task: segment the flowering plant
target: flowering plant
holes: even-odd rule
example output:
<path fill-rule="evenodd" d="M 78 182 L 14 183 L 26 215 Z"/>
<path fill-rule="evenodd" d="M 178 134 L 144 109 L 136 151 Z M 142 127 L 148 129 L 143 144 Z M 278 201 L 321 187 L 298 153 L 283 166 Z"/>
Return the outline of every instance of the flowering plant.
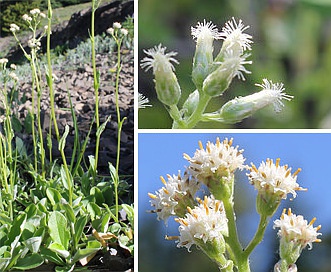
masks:
<path fill-rule="evenodd" d="M 233 139 L 225 139 L 221 142 L 218 137 L 215 143 L 208 142 L 205 147 L 199 141 L 199 147 L 193 156 L 183 155 L 189 164 L 184 174 L 167 175 L 167 179 L 160 177 L 164 186 L 153 194 L 149 193 L 150 201 L 158 220 L 164 220 L 166 225 L 171 216 L 179 225 L 178 230 L 179 234 L 175 236 L 166 236 L 166 240 L 175 240 L 178 247 L 186 247 L 189 252 L 194 245 L 218 265 L 220 271 L 236 271 L 245 272 L 250 271 L 249 257 L 258 244 L 262 241 L 268 223 L 279 207 L 282 200 L 287 198 L 289 193 L 293 199 L 297 196 L 297 191 L 306 191 L 296 181 L 301 168 L 294 171 L 287 165 L 281 165 L 280 159 L 273 160 L 268 159 L 257 167 L 252 162 L 250 166 L 245 163 L 246 159 L 243 155 L 244 150 L 237 146 L 233 146 Z M 322 242 L 318 237 L 321 226 L 313 227 L 316 217 L 308 223 L 301 215 L 295 215 L 290 208 L 284 210 L 280 218 L 274 221 L 273 229 L 278 229 L 278 235 L 280 239 L 279 252 L 280 260 L 274 265 L 274 271 L 280 272 L 289 271 L 297 271 L 296 262 L 302 251 L 307 245 L 311 250 L 313 242 Z M 243 247 L 238 236 L 234 206 L 234 191 L 236 183 L 236 173 L 239 169 L 248 171 L 247 178 L 257 191 L 256 208 L 260 218 L 259 224 L 254 236 L 247 246 Z M 205 194 L 203 198 L 197 198 L 201 193 Z"/>
<path fill-rule="evenodd" d="M 264 78 L 262 84 L 255 84 L 263 89 L 248 96 L 234 98 L 226 103 L 215 112 L 205 113 L 206 108 L 211 99 L 222 95 L 229 87 L 234 78 L 245 80 L 244 74 L 248 74 L 252 73 L 244 67 L 253 63 L 247 59 L 250 55 L 247 51 L 251 50 L 252 36 L 244 32 L 248 27 L 243 24 L 242 20 L 237 21 L 233 18 L 227 22 L 220 33 L 212 22 L 198 22 L 197 26 L 191 28 L 191 33 L 196 43 L 196 48 L 193 60 L 192 75 L 192 79 L 196 89 L 191 92 L 189 96 L 183 104 L 182 109 L 179 109 L 178 103 L 182 95 L 181 88 L 176 77 L 174 65 L 179 63 L 175 57 L 177 52 L 166 52 L 166 48 L 160 44 L 148 50 L 143 50 L 147 56 L 141 60 L 141 67 L 147 71 L 152 69 L 154 76 L 155 87 L 158 99 L 164 104 L 170 115 L 173 120 L 172 128 L 192 128 L 196 126 L 198 122 L 205 122 L 214 121 L 231 124 L 239 122 L 250 116 L 257 111 L 273 103 L 276 112 L 280 111 L 284 104 L 282 100 L 291 100 L 293 96 L 286 94 L 282 83 L 274 83 L 270 80 Z M 214 58 L 213 51 L 213 46 L 214 40 L 223 40 L 222 46 L 218 54 Z"/>

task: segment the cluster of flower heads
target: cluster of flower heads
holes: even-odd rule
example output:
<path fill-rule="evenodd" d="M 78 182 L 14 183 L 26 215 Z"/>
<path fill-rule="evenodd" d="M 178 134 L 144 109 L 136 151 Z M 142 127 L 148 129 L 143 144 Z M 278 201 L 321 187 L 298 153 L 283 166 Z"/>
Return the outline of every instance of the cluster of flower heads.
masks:
<path fill-rule="evenodd" d="M 38 37 L 37 39 L 35 35 L 38 27 L 41 22 L 41 19 L 46 18 L 46 15 L 37 8 L 30 10 L 30 14 L 23 14 L 22 19 L 28 27 L 34 34 L 32 38 L 28 40 L 28 45 L 31 49 L 38 50 L 40 49 L 41 44 L 40 39 L 45 35 L 48 28 L 48 25 L 44 26 L 44 33 Z M 19 25 L 14 24 L 10 24 L 10 30 L 13 34 L 16 40 L 18 41 L 16 34 L 20 29 Z"/>
<path fill-rule="evenodd" d="M 36 8 L 31 10 L 30 11 L 31 16 L 27 15 L 29 14 L 24 14 L 22 17 L 23 20 L 29 22 L 31 22 L 33 20 L 37 20 L 38 17 L 45 18 L 46 18 L 46 15 L 38 9 Z"/>
<path fill-rule="evenodd" d="M 252 73 L 245 67 L 253 62 L 246 59 L 251 55 L 247 52 L 251 50 L 252 36 L 244 32 L 250 27 L 244 25 L 242 20 L 237 21 L 233 18 L 227 22 L 220 32 L 212 22 L 198 22 L 196 26 L 191 28 L 191 33 L 196 43 L 196 49 L 193 61 L 192 75 L 192 79 L 198 91 L 212 97 L 220 96 L 229 86 L 233 78 L 237 77 L 242 80 L 245 80 L 245 74 Z M 286 94 L 282 83 L 273 83 L 271 80 L 263 79 L 262 84 L 255 84 L 263 90 L 247 96 L 235 98 L 227 103 L 215 113 L 205 115 L 204 121 L 217 121 L 227 123 L 236 123 L 249 116 L 268 105 L 273 105 L 276 112 L 280 111 L 284 105 L 283 100 L 290 101 L 294 97 Z M 174 65 L 179 63 L 175 58 L 176 52 L 166 52 L 166 48 L 160 44 L 143 52 L 148 55 L 141 60 L 141 67 L 147 71 L 152 69 L 155 77 L 155 87 L 158 98 L 161 102 L 169 106 L 176 105 L 181 95 L 181 90 L 176 78 Z M 215 58 L 213 52 L 214 49 L 213 44 L 215 40 L 223 40 L 222 46 Z M 195 100 L 199 100 L 199 96 L 194 96 Z"/>
<path fill-rule="evenodd" d="M 121 23 L 117 22 L 114 22 L 113 25 L 114 26 L 109 28 L 105 31 L 109 34 L 113 36 L 118 34 L 119 33 L 124 36 L 127 36 L 128 34 L 128 30 L 124 28 L 123 29 Z"/>
<path fill-rule="evenodd" d="M 171 239 L 177 239 L 177 247 L 185 247 L 189 250 L 193 243 L 200 248 L 203 244 L 221 241 L 228 233 L 228 222 L 223 204 L 222 199 L 216 199 L 214 195 L 206 196 L 203 201 L 198 198 L 194 199 L 202 184 L 209 186 L 206 180 L 227 178 L 233 175 L 235 171 L 245 169 L 251 171 L 247 175 L 250 182 L 257 190 L 259 195 L 268 196 L 275 200 L 277 208 L 281 199 L 286 199 L 289 193 L 296 198 L 296 190 L 304 190 L 297 182 L 297 175 L 301 170 L 300 168 L 291 175 L 291 169 L 287 165 L 281 166 L 278 158 L 275 163 L 270 159 L 262 162 L 258 168 L 252 163 L 250 167 L 244 164 L 243 150 L 233 146 L 233 139 L 225 139 L 221 142 L 218 137 L 215 143 L 207 142 L 205 149 L 200 141 L 199 147 L 191 158 L 187 153 L 183 155 L 190 163 L 183 177 L 176 175 L 167 175 L 167 181 L 161 176 L 164 186 L 154 194 L 149 193 L 154 211 L 160 219 L 166 222 L 170 216 L 176 216 L 175 221 L 179 223 L 179 236 L 172 236 Z M 307 246 L 311 247 L 312 242 L 320 242 L 317 236 L 321 234 L 317 232 L 321 227 L 313 227 L 314 219 L 308 224 L 302 217 L 292 214 L 290 208 L 287 215 L 284 211 L 280 219 L 274 221 L 274 228 L 280 228 L 278 235 L 284 240 L 300 244 L 300 251 Z M 227 181 L 234 182 L 234 178 Z"/>

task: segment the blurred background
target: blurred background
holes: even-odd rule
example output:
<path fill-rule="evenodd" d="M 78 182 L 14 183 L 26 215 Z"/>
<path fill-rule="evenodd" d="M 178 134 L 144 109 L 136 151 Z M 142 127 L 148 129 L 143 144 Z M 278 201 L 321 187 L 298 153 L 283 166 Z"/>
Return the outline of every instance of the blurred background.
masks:
<path fill-rule="evenodd" d="M 185 248 L 176 248 L 176 242 L 163 239 L 165 235 L 178 235 L 178 224 L 170 217 L 167 228 L 163 221 L 156 221 L 156 214 L 148 213 L 152 208 L 149 202 L 148 192 L 154 193 L 163 186 L 159 177 L 178 173 L 178 169 L 183 173 L 188 163 L 183 157 L 184 152 L 192 157 L 197 147 L 200 139 L 205 147 L 207 141 L 215 142 L 218 136 L 222 142 L 225 137 L 234 138 L 234 146 L 239 145 L 239 149 L 244 149 L 245 164 L 254 163 L 257 167 L 268 158 L 274 159 L 281 158 L 280 165 L 288 164 L 292 169 L 292 173 L 302 167 L 297 180 L 301 187 L 308 188 L 308 192 L 299 191 L 297 196 L 292 202 L 289 197 L 281 205 L 270 221 L 263 242 L 256 247 L 251 257 L 251 272 L 264 272 L 273 271 L 273 266 L 279 259 L 278 252 L 279 240 L 277 236 L 277 230 L 273 230 L 273 221 L 280 217 L 283 208 L 291 208 L 293 213 L 303 215 L 308 222 L 313 218 L 317 218 L 314 227 L 321 223 L 322 243 L 313 243 L 313 250 L 305 249 L 297 263 L 299 272 L 331 272 L 331 210 L 330 197 L 331 193 L 330 172 L 330 166 L 331 134 L 307 133 L 258 133 L 220 133 L 216 134 L 168 133 L 138 133 L 138 177 L 139 181 L 138 194 L 138 222 L 139 226 L 138 249 L 138 263 L 140 272 L 178 272 L 182 271 L 197 272 L 205 271 L 212 272 L 219 271 L 216 265 L 194 246 L 191 247 L 192 252 L 188 253 Z M 257 193 L 246 177 L 247 171 L 236 172 L 235 205 L 239 237 L 242 245 L 246 246 L 253 236 L 258 225 L 259 217 L 255 210 L 255 201 Z"/>
<path fill-rule="evenodd" d="M 290 102 L 285 101 L 286 106 L 281 113 L 276 114 L 271 107 L 264 109 L 240 123 L 233 125 L 227 125 L 216 123 L 199 123 L 198 128 L 331 128 L 331 0 L 210 0 L 206 1 L 194 0 L 139 0 L 139 61 L 144 57 L 142 50 L 150 48 L 161 43 L 170 51 L 177 51 L 180 64 L 175 66 L 177 76 L 183 92 L 183 98 L 180 102 L 180 106 L 194 89 L 191 79 L 191 67 L 196 43 L 191 39 L 190 28 L 205 19 L 217 25 L 219 31 L 230 18 L 242 19 L 245 25 L 251 25 L 247 32 L 252 35 L 254 42 L 249 60 L 254 62 L 246 68 L 253 73 L 246 76 L 245 82 L 235 79 L 223 96 L 214 100 L 208 107 L 208 112 L 216 110 L 227 101 L 237 96 L 243 96 L 261 90 L 253 85 L 261 82 L 264 77 L 276 82 L 283 82 L 287 93 L 296 97 Z M 151 100 L 152 107 L 139 111 L 139 128 L 171 128 L 171 120 L 162 104 L 158 102 L 154 88 L 153 77 L 151 72 L 146 73 L 139 67 L 139 91 Z M 217 53 L 222 42 L 215 42 L 215 51 Z"/>

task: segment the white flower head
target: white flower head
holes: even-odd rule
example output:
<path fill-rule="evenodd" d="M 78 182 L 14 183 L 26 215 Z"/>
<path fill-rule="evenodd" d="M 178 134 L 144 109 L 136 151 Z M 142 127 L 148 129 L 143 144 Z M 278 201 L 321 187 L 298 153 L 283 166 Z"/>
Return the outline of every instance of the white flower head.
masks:
<path fill-rule="evenodd" d="M 32 15 L 36 15 L 40 14 L 40 10 L 37 8 L 30 10 L 30 14 Z"/>
<path fill-rule="evenodd" d="M 114 33 L 114 28 L 111 27 L 107 29 L 106 32 L 111 35 L 115 34 Z"/>
<path fill-rule="evenodd" d="M 275 164 L 272 159 L 267 159 L 265 163 L 263 160 L 258 169 L 252 162 L 250 169 L 251 172 L 247 175 L 251 183 L 260 193 L 265 194 L 277 195 L 281 199 L 287 199 L 287 194 L 291 193 L 294 198 L 297 196 L 296 190 L 307 190 L 301 187 L 300 187 L 296 180 L 297 180 L 297 175 L 301 170 L 300 168 L 291 175 L 291 168 L 288 168 L 288 165 L 279 166 L 280 159 L 278 158 Z"/>
<path fill-rule="evenodd" d="M 284 104 L 282 101 L 283 99 L 289 101 L 290 101 L 295 97 L 290 95 L 289 95 L 284 92 L 285 90 L 283 83 L 274 83 L 270 80 L 269 82 L 267 79 L 263 79 L 263 84 L 254 84 L 264 89 L 262 91 L 258 93 L 261 97 L 261 101 L 263 100 L 267 104 L 273 104 L 275 112 L 280 112 Z"/>
<path fill-rule="evenodd" d="M 0 61 L 0 65 L 3 65 L 8 63 L 8 59 L 6 58 L 1 58 Z"/>
<path fill-rule="evenodd" d="M 215 144 L 210 142 L 206 143 L 206 149 L 204 149 L 202 144 L 203 143 L 199 142 L 200 149 L 197 149 L 192 159 L 188 154 L 184 154 L 184 158 L 190 162 L 188 169 L 191 175 L 200 181 L 204 181 L 208 180 L 216 175 L 218 178 L 228 174 L 233 173 L 238 169 L 242 170 L 245 167 L 244 164 L 245 159 L 242 154 L 244 150 L 238 150 L 239 146 L 233 147 L 232 145 L 233 139 L 228 140 L 227 138 L 221 143 L 218 137 Z"/>
<path fill-rule="evenodd" d="M 178 64 L 179 62 L 173 57 L 177 55 L 177 52 L 173 52 L 173 51 L 166 53 L 165 54 L 166 48 L 167 47 L 162 47 L 161 43 L 159 45 L 152 48 L 148 50 L 144 50 L 144 53 L 148 55 L 150 57 L 145 57 L 141 62 L 141 67 L 147 71 L 152 68 L 153 68 L 154 75 L 156 71 L 163 71 L 165 72 L 170 70 L 171 71 L 175 71 L 174 67 L 171 62 Z"/>
<path fill-rule="evenodd" d="M 17 73 L 11 72 L 9 73 L 9 77 L 11 77 L 14 81 L 18 81 L 19 79 L 17 75 L 15 74 Z"/>
<path fill-rule="evenodd" d="M 251 50 L 252 36 L 243 32 L 250 27 L 249 26 L 245 26 L 241 19 L 237 24 L 236 19 L 232 17 L 232 20 L 229 20 L 222 29 L 221 36 L 224 40 L 224 44 L 223 45 L 227 51 L 229 48 L 240 55 L 246 50 Z"/>
<path fill-rule="evenodd" d="M 156 209 L 152 211 L 157 213 L 157 219 L 162 220 L 166 223 L 170 216 L 178 215 L 178 213 L 184 213 L 187 206 L 194 200 L 194 196 L 199 188 L 198 183 L 194 179 L 190 179 L 186 172 L 182 178 L 180 174 L 176 175 L 167 175 L 167 181 L 162 177 L 160 177 L 162 182 L 165 185 L 154 194 L 149 193 L 150 200 L 151 204 Z"/>
<path fill-rule="evenodd" d="M 284 243 L 291 243 L 295 244 L 300 247 L 300 251 L 308 245 L 310 250 L 312 247 L 312 242 L 321 242 L 321 239 L 317 238 L 318 236 L 323 234 L 317 232 L 321 229 L 321 225 L 316 227 L 312 227 L 317 218 L 313 218 L 309 223 L 304 219 L 302 215 L 296 215 L 291 212 L 291 209 L 288 209 L 288 213 L 286 215 L 286 209 L 284 209 L 280 218 L 274 221 L 274 225 L 273 228 L 279 228 L 278 235 Z"/>
<path fill-rule="evenodd" d="M 31 22 L 32 20 L 32 16 L 31 18 L 28 14 L 24 14 L 22 17 L 22 18 L 24 21 L 28 21 Z"/>
<path fill-rule="evenodd" d="M 204 19 L 203 23 L 198 22 L 196 26 L 197 27 L 191 27 L 191 33 L 195 40 L 203 39 L 220 39 L 221 37 L 220 33 L 217 28 L 211 21 L 207 23 Z"/>
<path fill-rule="evenodd" d="M 38 40 L 34 38 L 33 38 L 29 40 L 28 41 L 28 45 L 31 49 L 35 49 L 39 50 L 41 45 L 41 42 Z"/>
<path fill-rule="evenodd" d="M 128 30 L 124 28 L 123 27 L 120 31 L 121 34 L 125 36 L 129 35 L 128 34 Z"/>
<path fill-rule="evenodd" d="M 16 33 L 15 32 L 20 30 L 20 27 L 15 24 L 10 24 L 10 30 L 12 33 Z"/>
<path fill-rule="evenodd" d="M 113 24 L 113 28 L 115 29 L 119 29 L 123 26 L 118 22 L 114 22 Z"/>
<path fill-rule="evenodd" d="M 147 107 L 151 107 L 153 105 L 147 104 L 149 103 L 149 99 L 142 94 L 138 92 L 138 109 L 142 109 Z"/>
<path fill-rule="evenodd" d="M 200 204 L 193 209 L 189 208 L 184 218 L 176 218 L 175 220 L 180 224 L 179 229 L 180 235 L 178 238 L 178 242 L 177 247 L 186 247 L 189 251 L 191 246 L 195 244 L 199 246 L 208 242 L 213 242 L 214 239 L 218 241 L 223 239 L 223 235 L 228 236 L 228 228 L 226 215 L 224 209 L 223 202 L 217 200 L 212 196 L 205 196 L 204 201 L 200 200 Z"/>

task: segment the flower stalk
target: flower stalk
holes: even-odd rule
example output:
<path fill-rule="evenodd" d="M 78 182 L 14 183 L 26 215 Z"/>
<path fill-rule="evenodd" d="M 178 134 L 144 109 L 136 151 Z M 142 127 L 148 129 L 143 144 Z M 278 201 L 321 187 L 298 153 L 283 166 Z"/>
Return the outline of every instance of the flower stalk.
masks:
<path fill-rule="evenodd" d="M 113 27 L 108 29 L 107 31 L 114 39 L 116 43 L 117 47 L 117 58 L 116 69 L 115 92 L 115 100 L 117 119 L 118 128 L 117 135 L 117 150 L 115 170 L 114 182 L 115 200 L 115 213 L 116 221 L 118 221 L 119 203 L 118 195 L 119 175 L 120 152 L 121 148 L 121 138 L 122 126 L 126 119 L 126 117 L 121 118 L 119 104 L 119 87 L 121 67 L 121 48 L 123 39 L 128 35 L 128 30 L 122 27 L 121 23 L 117 22 L 113 23 Z"/>
<path fill-rule="evenodd" d="M 98 130 L 100 126 L 99 107 L 99 84 L 100 86 L 99 79 L 99 73 L 96 68 L 96 60 L 95 39 L 95 12 L 98 8 L 99 2 L 98 0 L 92 0 L 92 4 L 91 25 L 91 31 L 90 36 L 91 44 L 92 60 L 93 78 L 94 82 L 93 86 L 94 88 L 95 102 L 95 115 L 96 129 L 98 132 Z M 94 170 L 95 168 L 94 179 L 96 175 L 98 162 L 99 154 L 100 137 L 101 135 L 97 133 L 96 138 L 95 157 L 94 155 L 95 161 Z"/>

